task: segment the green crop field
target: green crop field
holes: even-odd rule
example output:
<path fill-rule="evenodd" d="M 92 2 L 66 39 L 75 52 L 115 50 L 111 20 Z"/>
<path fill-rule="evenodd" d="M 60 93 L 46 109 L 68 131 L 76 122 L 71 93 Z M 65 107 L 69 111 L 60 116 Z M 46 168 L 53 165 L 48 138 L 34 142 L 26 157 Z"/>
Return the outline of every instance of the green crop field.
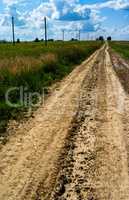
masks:
<path fill-rule="evenodd" d="M 120 54 L 123 58 L 128 59 L 129 59 L 129 42 L 125 41 L 120 41 L 122 42 L 119 41 L 115 41 L 117 42 L 110 42 L 110 45 L 113 50 Z"/>
<path fill-rule="evenodd" d="M 92 42 L 50 42 L 46 48 L 43 43 L 21 43 L 14 46 L 11 44 L 0 44 L 0 131 L 1 135 L 5 132 L 7 124 L 9 119 L 16 119 L 23 111 L 27 109 L 24 105 L 20 105 L 19 98 L 19 92 L 16 90 L 13 91 L 10 96 L 10 101 L 19 105 L 17 108 L 9 106 L 5 100 L 5 95 L 10 88 L 14 87 L 18 88 L 22 86 L 22 87 L 27 88 L 27 92 L 35 92 L 42 93 L 42 89 L 47 87 L 51 85 L 57 81 L 60 80 L 74 69 L 75 66 L 79 64 L 89 56 L 103 44 L 100 42 Z"/>

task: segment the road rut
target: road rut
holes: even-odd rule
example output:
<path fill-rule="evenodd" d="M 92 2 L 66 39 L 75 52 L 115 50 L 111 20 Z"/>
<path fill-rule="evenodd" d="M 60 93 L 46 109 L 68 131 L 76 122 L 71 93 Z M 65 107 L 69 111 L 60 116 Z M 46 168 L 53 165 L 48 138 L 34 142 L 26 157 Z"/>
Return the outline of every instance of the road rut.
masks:
<path fill-rule="evenodd" d="M 83 83 L 81 92 L 80 105 L 76 121 L 77 125 L 74 131 L 72 143 L 66 160 L 63 165 L 54 191 L 50 199 L 63 200 L 113 200 L 129 200 L 129 186 L 128 163 L 128 150 L 126 144 L 128 140 L 128 123 L 125 130 L 125 118 L 128 117 L 127 110 L 129 109 L 128 105 L 129 99 L 115 71 L 108 50 L 106 46 L 100 55 L 101 58 L 98 63 L 91 68 L 91 71 Z"/>

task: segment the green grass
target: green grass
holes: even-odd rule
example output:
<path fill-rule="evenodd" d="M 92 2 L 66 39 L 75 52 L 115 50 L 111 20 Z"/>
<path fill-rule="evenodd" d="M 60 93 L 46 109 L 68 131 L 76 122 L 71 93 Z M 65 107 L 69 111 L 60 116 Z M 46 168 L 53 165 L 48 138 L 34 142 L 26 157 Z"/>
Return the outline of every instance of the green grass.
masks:
<path fill-rule="evenodd" d="M 109 43 L 112 49 L 118 53 L 124 58 L 129 60 L 129 42 L 125 41 L 117 41 L 115 42 L 111 42 Z"/>
<path fill-rule="evenodd" d="M 19 117 L 19 113 L 22 113 L 26 108 L 22 106 L 18 108 L 13 108 L 7 105 L 5 101 L 5 95 L 9 88 L 14 87 L 21 87 L 19 86 L 27 87 L 27 92 L 37 92 L 42 94 L 42 89 L 51 85 L 55 82 L 61 79 L 72 71 L 76 65 L 80 64 L 81 62 L 89 56 L 103 44 L 100 42 L 92 42 L 52 42 L 48 44 L 48 47 L 45 47 L 43 43 L 21 43 L 14 46 L 10 44 L 0 44 L 0 132 L 1 134 L 5 132 L 7 124 L 9 119 L 15 119 Z M 10 97 L 11 102 L 19 103 L 19 92 L 14 90 Z"/>

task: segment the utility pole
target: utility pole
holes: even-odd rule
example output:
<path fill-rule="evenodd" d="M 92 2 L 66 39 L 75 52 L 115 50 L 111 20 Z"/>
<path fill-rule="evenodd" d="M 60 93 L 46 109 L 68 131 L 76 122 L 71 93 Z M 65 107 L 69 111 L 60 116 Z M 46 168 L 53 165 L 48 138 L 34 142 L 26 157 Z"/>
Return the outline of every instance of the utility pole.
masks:
<path fill-rule="evenodd" d="M 62 35 L 63 33 L 62 37 L 63 35 L 63 42 L 65 39 L 65 30 L 62 30 Z"/>
<path fill-rule="evenodd" d="M 12 15 L 12 29 L 13 41 L 13 45 L 15 45 L 15 35 L 14 22 L 14 17 Z"/>
<path fill-rule="evenodd" d="M 78 40 L 78 30 L 76 28 L 76 40 Z"/>
<path fill-rule="evenodd" d="M 81 39 L 81 31 L 79 29 L 79 42 Z"/>
<path fill-rule="evenodd" d="M 87 39 L 89 42 L 89 31 L 87 34 Z"/>
<path fill-rule="evenodd" d="M 44 21 L 45 29 L 45 44 L 47 47 L 47 21 L 46 17 L 44 17 Z"/>

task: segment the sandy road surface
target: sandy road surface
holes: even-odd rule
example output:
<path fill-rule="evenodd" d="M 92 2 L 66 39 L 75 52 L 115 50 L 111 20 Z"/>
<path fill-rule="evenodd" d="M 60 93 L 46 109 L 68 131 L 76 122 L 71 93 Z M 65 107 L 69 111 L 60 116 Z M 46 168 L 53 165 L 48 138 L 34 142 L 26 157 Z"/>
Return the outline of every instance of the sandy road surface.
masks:
<path fill-rule="evenodd" d="M 16 132 L 9 140 L 7 144 L 0 149 L 0 200 L 29 200 L 33 199 L 38 200 L 112 200 L 129 200 L 129 174 L 128 176 L 129 156 L 129 96 L 127 90 L 127 86 L 121 75 L 121 67 L 126 76 L 124 62 L 120 60 L 121 66 L 117 61 L 116 56 L 110 58 L 108 48 L 105 44 L 101 49 L 94 53 L 90 58 L 77 68 L 61 83 L 59 87 L 48 99 L 45 104 L 35 114 L 34 118 L 30 119 L 29 123 L 19 127 Z"/>
<path fill-rule="evenodd" d="M 100 54 L 99 62 L 91 68 L 91 72 L 85 77 L 82 87 L 80 98 L 80 105 L 76 119 L 77 126 L 72 132 L 73 136 L 67 157 L 62 166 L 62 170 L 59 175 L 55 189 L 51 197 L 51 200 L 55 199 L 58 200 L 129 200 L 129 179 L 128 170 L 129 162 L 128 164 L 129 136 L 129 119 L 128 121 L 129 113 L 129 97 L 125 89 L 124 77 L 127 81 L 127 74 L 125 68 L 124 62 L 118 63 L 118 60 L 114 54 L 113 64 L 107 46 Z M 123 68 L 123 77 L 120 73 Z"/>

